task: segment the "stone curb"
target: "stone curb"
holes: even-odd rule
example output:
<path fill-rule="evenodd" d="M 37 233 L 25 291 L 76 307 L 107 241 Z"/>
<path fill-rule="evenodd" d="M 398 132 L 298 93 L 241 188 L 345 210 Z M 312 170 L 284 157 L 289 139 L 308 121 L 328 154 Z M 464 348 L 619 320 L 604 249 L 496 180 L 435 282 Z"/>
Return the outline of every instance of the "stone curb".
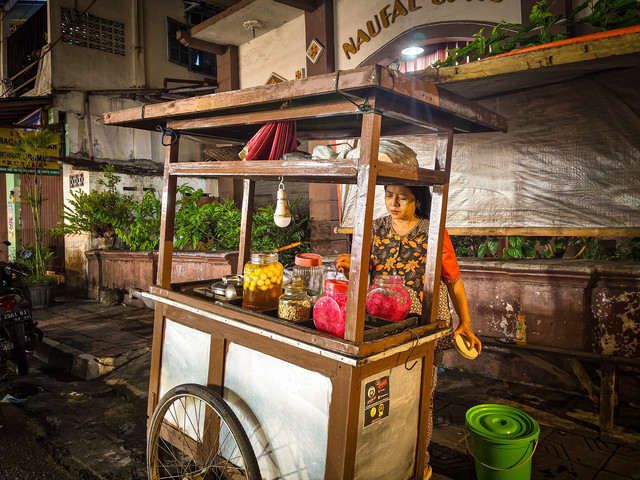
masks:
<path fill-rule="evenodd" d="M 97 357 L 89 353 L 86 353 L 51 339 L 45 337 L 38 346 L 34 354 L 37 358 L 47 364 L 79 378 L 88 380 L 99 377 L 111 372 L 121 365 L 146 353 L 151 349 L 147 347 L 139 348 L 117 356 Z"/>

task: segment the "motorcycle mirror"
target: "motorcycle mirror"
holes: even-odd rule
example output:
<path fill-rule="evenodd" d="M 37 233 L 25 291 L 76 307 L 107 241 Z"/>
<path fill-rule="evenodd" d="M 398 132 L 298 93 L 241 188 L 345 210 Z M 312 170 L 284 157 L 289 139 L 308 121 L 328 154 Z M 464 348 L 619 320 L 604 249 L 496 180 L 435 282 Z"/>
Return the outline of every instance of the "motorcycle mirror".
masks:
<path fill-rule="evenodd" d="M 4 245 L 9 246 L 11 245 L 11 242 L 7 240 L 6 240 L 2 242 Z"/>
<path fill-rule="evenodd" d="M 29 250 L 22 250 L 19 255 L 22 259 L 28 259 L 34 254 Z"/>

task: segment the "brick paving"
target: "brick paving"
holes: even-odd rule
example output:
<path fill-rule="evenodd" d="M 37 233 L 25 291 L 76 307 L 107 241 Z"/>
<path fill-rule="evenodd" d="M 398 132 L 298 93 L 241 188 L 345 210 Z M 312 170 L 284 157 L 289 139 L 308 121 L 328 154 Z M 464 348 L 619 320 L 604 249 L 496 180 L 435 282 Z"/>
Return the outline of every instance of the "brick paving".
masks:
<path fill-rule="evenodd" d="M 600 435 L 597 426 L 598 412 L 586 396 L 537 387 L 512 383 L 459 371 L 446 369 L 439 377 L 434 409 L 434 430 L 431 448 L 433 480 L 459 480 L 476 479 L 473 458 L 466 452 L 464 423 L 465 413 L 471 406 L 483 403 L 497 403 L 513 406 L 527 412 L 541 424 L 540 444 L 532 460 L 532 480 L 640 480 L 640 409 L 635 405 L 619 405 L 615 422 L 615 439 Z M 106 373 L 123 362 L 139 357 L 151 348 L 153 324 L 153 312 L 148 309 L 118 305 L 109 307 L 92 300 L 64 297 L 58 298 L 54 307 L 33 312 L 50 345 L 47 355 L 51 359 L 60 357 L 57 353 L 64 351 L 75 366 L 79 356 L 92 359 L 100 364 L 99 369 L 85 369 L 89 378 Z M 143 387 L 138 394 L 145 395 Z"/>
<path fill-rule="evenodd" d="M 496 403 L 510 405 L 528 413 L 538 421 L 541 427 L 540 442 L 532 461 L 532 480 L 556 479 L 561 480 L 640 480 L 640 408 L 626 405 L 619 409 L 615 427 L 616 439 L 601 438 L 597 426 L 597 411 L 586 397 L 536 386 L 511 384 L 498 380 L 453 370 L 446 370 L 439 376 L 434 407 L 434 428 L 431 451 L 434 480 L 472 480 L 476 478 L 473 460 L 467 452 L 464 424 L 466 410 L 472 406 L 483 403 Z M 586 422 L 583 418 L 593 418 L 593 423 Z"/>

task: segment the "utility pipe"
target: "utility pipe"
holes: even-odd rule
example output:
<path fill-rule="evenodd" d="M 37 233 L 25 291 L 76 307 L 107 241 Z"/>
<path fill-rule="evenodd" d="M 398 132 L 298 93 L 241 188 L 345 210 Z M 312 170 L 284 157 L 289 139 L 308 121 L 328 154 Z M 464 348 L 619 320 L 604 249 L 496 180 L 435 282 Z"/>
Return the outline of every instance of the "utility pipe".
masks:
<path fill-rule="evenodd" d="M 132 20 L 133 56 L 133 84 L 137 87 L 142 87 L 146 86 L 145 56 L 144 49 L 144 7 L 143 0 L 134 0 L 132 3 Z"/>
<path fill-rule="evenodd" d="M 85 122 L 87 131 L 88 147 L 88 151 L 90 160 L 94 162 L 93 140 L 92 136 L 91 115 L 89 96 L 88 92 L 84 92 L 84 106 Z"/>

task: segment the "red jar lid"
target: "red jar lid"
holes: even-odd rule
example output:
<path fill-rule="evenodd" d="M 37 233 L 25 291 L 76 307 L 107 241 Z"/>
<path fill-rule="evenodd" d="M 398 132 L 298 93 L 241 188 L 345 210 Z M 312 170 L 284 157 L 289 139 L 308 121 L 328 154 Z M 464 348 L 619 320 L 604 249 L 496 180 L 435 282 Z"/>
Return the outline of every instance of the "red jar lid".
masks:
<path fill-rule="evenodd" d="M 322 265 L 322 256 L 317 254 L 309 253 L 301 253 L 295 255 L 295 264 L 301 266 L 310 267 L 314 267 Z"/>
<path fill-rule="evenodd" d="M 348 290 L 348 281 L 344 280 L 328 279 L 325 282 L 325 290 L 338 293 L 346 293 Z"/>

